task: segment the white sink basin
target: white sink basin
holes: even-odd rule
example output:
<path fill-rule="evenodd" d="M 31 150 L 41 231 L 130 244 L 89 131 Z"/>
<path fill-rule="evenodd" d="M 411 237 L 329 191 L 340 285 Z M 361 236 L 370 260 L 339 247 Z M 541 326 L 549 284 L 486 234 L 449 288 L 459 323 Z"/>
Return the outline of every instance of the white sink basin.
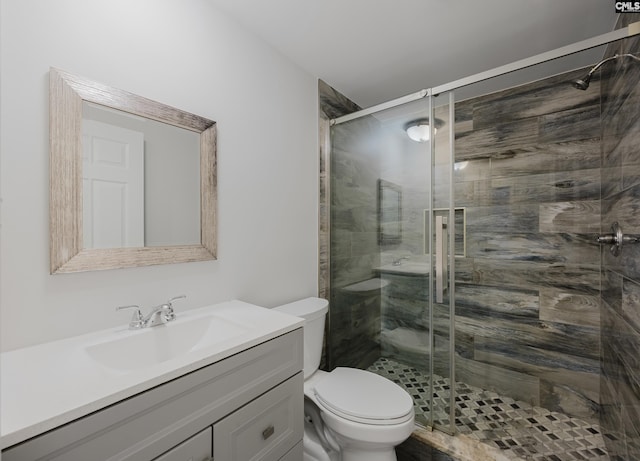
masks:
<path fill-rule="evenodd" d="M 137 370 L 176 358 L 193 351 L 227 341 L 246 333 L 248 329 L 241 325 L 213 315 L 184 320 L 178 320 L 159 326 L 151 327 L 136 331 L 131 330 L 124 332 L 117 337 L 106 341 L 86 346 L 85 350 L 91 359 L 103 366 L 116 370 L 123 371 Z"/>

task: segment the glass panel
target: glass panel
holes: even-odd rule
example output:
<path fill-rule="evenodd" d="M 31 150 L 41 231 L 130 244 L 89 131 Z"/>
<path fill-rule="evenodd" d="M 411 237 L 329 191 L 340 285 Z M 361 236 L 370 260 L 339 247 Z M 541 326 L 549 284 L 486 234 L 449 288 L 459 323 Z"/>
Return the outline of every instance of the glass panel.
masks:
<path fill-rule="evenodd" d="M 529 70 L 541 77 L 535 81 L 527 80 L 524 71 L 456 90 L 455 177 L 455 208 L 466 210 L 466 255 L 455 259 L 455 323 L 456 431 L 505 451 L 505 455 L 521 457 L 563 458 L 578 446 L 586 458 L 597 458 L 606 451 L 599 423 L 601 373 L 600 362 L 600 253 L 593 236 L 600 228 L 601 180 L 609 174 L 601 165 L 601 118 L 607 99 L 605 90 L 606 76 L 614 77 L 616 66 L 611 63 L 592 76 L 590 87 L 584 91 L 574 88 L 570 82 L 585 76 L 590 67 L 557 74 L 545 74 L 541 65 Z M 586 440 L 571 428 L 580 428 L 594 436 Z M 631 68 L 629 63 L 619 62 L 618 73 Z"/>
<path fill-rule="evenodd" d="M 431 178 L 430 143 L 412 140 L 406 132 L 407 124 L 418 120 L 416 138 L 424 137 L 424 119 L 429 120 L 427 100 L 421 100 L 332 127 L 331 136 L 331 272 L 330 333 L 328 337 L 328 368 L 351 366 L 369 370 L 387 377 L 406 389 L 414 399 L 417 423 L 424 426 L 432 426 L 431 350 L 430 343 L 431 336 L 429 303 L 431 255 L 424 247 L 429 243 L 425 233 L 425 210 L 431 209 Z"/>

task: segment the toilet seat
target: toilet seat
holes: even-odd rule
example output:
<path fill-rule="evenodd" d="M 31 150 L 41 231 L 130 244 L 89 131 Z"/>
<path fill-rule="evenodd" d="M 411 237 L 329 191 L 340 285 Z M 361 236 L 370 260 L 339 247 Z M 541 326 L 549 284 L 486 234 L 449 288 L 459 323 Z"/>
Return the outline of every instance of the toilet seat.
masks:
<path fill-rule="evenodd" d="M 409 394 L 396 384 L 386 378 L 367 371 L 357 369 L 338 367 L 323 377 L 314 387 L 314 394 L 318 402 L 329 411 L 341 417 L 354 422 L 375 425 L 388 425 L 401 424 L 413 418 L 413 402 Z"/>

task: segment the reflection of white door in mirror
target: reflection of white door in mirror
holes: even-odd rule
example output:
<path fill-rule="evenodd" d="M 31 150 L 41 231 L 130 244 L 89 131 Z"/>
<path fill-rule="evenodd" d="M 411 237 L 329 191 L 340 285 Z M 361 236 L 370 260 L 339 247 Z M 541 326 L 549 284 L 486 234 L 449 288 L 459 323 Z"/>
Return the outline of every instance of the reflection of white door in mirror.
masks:
<path fill-rule="evenodd" d="M 144 223 L 144 244 L 102 245 L 95 244 L 89 247 L 85 239 L 85 248 L 122 248 L 197 244 L 201 242 L 200 230 L 200 156 L 199 135 L 193 131 L 137 116 L 126 112 L 95 104 L 82 102 L 83 123 L 90 121 L 102 122 L 109 125 L 115 129 L 119 127 L 141 133 L 144 139 L 144 203 L 141 209 L 144 213 L 132 218 Z M 114 216 L 97 215 L 101 209 L 94 209 L 93 222 L 115 227 Z M 113 187 L 114 197 L 118 197 L 119 191 Z M 83 230 L 87 233 L 87 224 L 83 224 Z M 125 144 L 129 140 L 125 136 Z"/>
<path fill-rule="evenodd" d="M 105 123 L 85 119 L 82 124 L 83 166 L 83 248 L 101 248 L 144 247 L 144 137 L 142 133 Z"/>

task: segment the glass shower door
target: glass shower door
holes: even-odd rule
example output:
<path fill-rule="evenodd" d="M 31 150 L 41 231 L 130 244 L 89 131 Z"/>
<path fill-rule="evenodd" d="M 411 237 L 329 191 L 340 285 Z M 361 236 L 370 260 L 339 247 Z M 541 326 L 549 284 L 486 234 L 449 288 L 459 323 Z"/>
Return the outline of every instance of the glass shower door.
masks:
<path fill-rule="evenodd" d="M 330 302 L 327 369 L 344 366 L 367 369 L 393 380 L 413 397 L 417 424 L 449 431 L 453 424 L 450 415 L 452 393 L 448 386 L 452 382 L 451 347 L 453 338 L 449 312 L 452 287 L 453 265 L 449 256 L 458 242 L 451 237 L 458 214 L 452 209 L 451 178 L 452 167 L 449 138 L 448 97 L 426 98 L 331 126 L 330 186 Z"/>

